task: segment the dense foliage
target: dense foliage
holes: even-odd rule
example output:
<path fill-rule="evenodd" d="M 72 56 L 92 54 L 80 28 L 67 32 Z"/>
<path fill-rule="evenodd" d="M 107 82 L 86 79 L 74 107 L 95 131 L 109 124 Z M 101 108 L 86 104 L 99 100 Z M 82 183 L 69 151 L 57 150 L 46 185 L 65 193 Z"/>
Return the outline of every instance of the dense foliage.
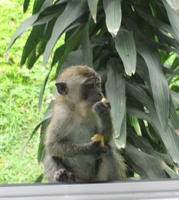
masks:
<path fill-rule="evenodd" d="M 44 89 L 53 67 L 56 67 L 56 76 L 65 68 L 71 65 L 82 64 L 88 65 L 92 67 L 101 74 L 104 93 L 105 93 L 112 106 L 112 115 L 115 131 L 116 141 L 123 150 L 131 177 L 135 172 L 143 178 L 173 177 L 179 177 L 178 173 L 179 153 L 179 121 L 177 111 L 179 108 L 179 88 L 176 83 L 179 73 L 179 58 L 176 56 L 179 52 L 179 4 L 178 0 L 162 0 L 158 1 L 146 0 L 61 0 L 54 1 L 49 0 L 35 0 L 33 10 L 32 16 L 23 22 L 16 31 L 12 38 L 8 48 L 9 49 L 18 37 L 29 28 L 33 27 L 24 47 L 21 59 L 21 65 L 27 64 L 30 69 L 42 54 L 43 56 L 43 65 L 46 65 L 51 54 L 49 73 L 44 81 L 41 92 L 40 103 L 41 105 Z M 42 122 L 37 127 L 42 126 L 41 133 L 42 138 L 46 126 L 51 114 L 51 109 L 52 101 Z M 65 43 L 59 46 L 57 41 L 65 32 Z M 39 149 L 39 162 L 42 158 L 43 146 L 41 142 Z M 26 11 L 30 0 L 24 0 L 24 11 Z"/>

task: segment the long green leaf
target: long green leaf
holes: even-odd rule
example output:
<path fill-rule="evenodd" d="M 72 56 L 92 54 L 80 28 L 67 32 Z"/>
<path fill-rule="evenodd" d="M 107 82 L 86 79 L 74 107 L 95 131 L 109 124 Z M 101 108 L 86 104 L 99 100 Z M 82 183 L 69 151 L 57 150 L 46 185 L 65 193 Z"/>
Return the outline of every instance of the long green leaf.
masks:
<path fill-rule="evenodd" d="M 116 36 L 120 28 L 122 17 L 121 4 L 122 0 L 103 0 L 103 5 L 106 17 L 106 25 L 108 29 L 108 30 L 114 38 Z"/>
<path fill-rule="evenodd" d="M 40 111 L 42 103 L 42 102 L 45 89 L 48 79 L 52 70 L 52 66 L 51 66 L 49 71 L 46 76 L 40 91 L 39 102 L 38 106 Z"/>
<path fill-rule="evenodd" d="M 6 50 L 7 51 L 8 51 L 10 47 L 14 44 L 15 40 L 23 33 L 29 29 L 37 19 L 39 15 L 39 13 L 36 14 L 27 19 L 23 22 L 22 23 L 17 29 L 12 37 L 10 42 Z"/>
<path fill-rule="evenodd" d="M 108 64 L 107 75 L 107 81 L 105 86 L 107 98 L 111 104 L 111 111 L 113 123 L 114 124 L 115 136 L 117 137 L 122 134 L 124 134 L 124 138 L 123 143 L 121 146 L 125 146 L 126 131 L 121 132 L 122 123 L 125 116 L 126 109 L 126 105 L 125 86 L 125 81 L 122 75 L 123 74 L 120 74 L 117 68 L 118 67 L 120 67 L 119 63 L 115 60 L 113 59 L 111 60 L 110 60 Z M 124 126 L 126 125 L 124 124 L 123 124 Z"/>
<path fill-rule="evenodd" d="M 88 0 L 88 5 L 93 19 L 96 24 L 97 11 L 97 9 L 98 1 L 100 0 Z"/>
<path fill-rule="evenodd" d="M 6 52 L 8 51 L 10 47 L 14 44 L 15 40 L 23 33 L 29 29 L 38 18 L 40 14 L 40 12 L 41 12 L 46 9 L 49 5 L 49 0 L 45 0 L 45 1 L 41 8 L 39 12 L 33 15 L 27 19 L 23 22 L 22 23 L 17 29 L 12 37 L 10 42 L 6 50 Z"/>
<path fill-rule="evenodd" d="M 170 113 L 169 117 L 173 126 L 175 129 L 175 130 L 179 130 L 179 117 L 177 115 L 176 110 L 174 106 L 174 104 L 172 100 L 172 96 L 170 102 L 170 111 L 169 115 Z"/>
<path fill-rule="evenodd" d="M 117 51 L 123 62 L 126 74 L 128 74 L 130 77 L 133 74 L 135 74 L 136 68 L 136 49 L 135 42 L 133 37 L 133 33 L 123 29 L 119 29 L 121 30 L 119 31 L 116 38 L 115 39 L 115 46 Z"/>
<path fill-rule="evenodd" d="M 21 156 L 22 154 L 23 156 L 25 149 L 35 134 L 40 127 L 42 123 L 41 121 L 34 129 L 29 138 L 26 142 L 21 152 Z"/>
<path fill-rule="evenodd" d="M 162 168 L 162 162 L 153 156 L 146 153 L 145 153 L 138 148 L 138 149 L 132 145 L 131 144 L 127 144 L 125 150 L 126 153 L 132 168 L 143 178 L 163 178 L 167 176 Z"/>
<path fill-rule="evenodd" d="M 175 162 L 179 163 L 179 137 L 176 133 L 176 131 L 172 125 L 171 124 L 170 120 L 169 119 L 169 124 L 167 128 L 168 129 L 163 130 L 165 129 L 162 127 L 155 110 L 154 104 L 153 104 L 152 100 L 142 88 L 136 85 L 128 84 L 127 87 L 129 91 L 129 92 L 132 96 L 143 104 L 143 106 L 147 107 L 149 111 L 149 113 L 145 113 L 145 112 L 138 109 L 139 108 L 129 107 L 128 105 L 127 112 L 130 114 L 140 119 L 142 119 L 148 121 L 152 126 L 160 137 L 168 152 Z"/>
<path fill-rule="evenodd" d="M 58 66 L 59 68 L 67 57 L 69 53 L 78 47 L 80 43 L 82 34 L 83 32 L 83 27 L 80 27 L 75 31 L 74 32 L 68 39 L 65 43 L 65 44 L 56 49 L 56 51 L 55 51 L 52 63 L 52 65 L 55 65 L 58 61 Z"/>
<path fill-rule="evenodd" d="M 119 137 L 118 135 L 115 139 L 115 140 L 119 148 L 125 148 L 126 144 L 127 135 L 127 131 L 126 118 L 126 114 L 125 114 L 122 121 L 121 126 Z"/>
<path fill-rule="evenodd" d="M 178 2 L 177 4 L 178 0 L 177 1 L 175 0 L 165 1 L 167 0 L 162 0 L 166 9 L 168 16 L 170 22 L 172 27 L 175 34 L 175 36 L 179 43 L 179 22 L 178 24 L 179 20 L 179 14 L 178 9 L 179 5 Z"/>
<path fill-rule="evenodd" d="M 179 93 L 172 91 L 171 90 L 171 94 L 175 107 L 178 108 L 179 108 Z"/>
<path fill-rule="evenodd" d="M 166 0 L 166 1 L 171 7 L 171 8 L 177 12 L 178 12 L 179 6 L 179 1 L 177 0 Z"/>
<path fill-rule="evenodd" d="M 163 154 L 165 153 L 160 153 L 156 151 L 153 147 L 154 146 L 154 140 L 153 142 L 153 146 L 152 146 L 150 142 L 152 142 L 151 138 L 149 136 L 147 139 L 143 137 L 139 136 L 134 132 L 132 128 L 129 127 L 129 131 L 128 129 L 129 135 L 129 142 L 135 146 L 136 147 L 142 150 L 142 151 L 155 157 L 159 160 L 163 162 L 165 161 L 166 162 L 172 166 L 174 165 L 174 164 L 170 156 L 167 153 Z M 157 143 L 156 145 L 158 145 Z"/>
<path fill-rule="evenodd" d="M 159 56 L 155 50 L 151 49 L 147 46 L 142 43 L 138 43 L 138 50 L 141 55 L 145 61 L 147 65 L 149 73 L 151 86 L 152 88 L 152 92 L 154 100 L 155 105 L 160 122 L 162 126 L 162 127 L 166 128 L 168 123 L 169 111 L 169 90 L 167 81 L 164 76 L 160 62 Z"/>
<path fill-rule="evenodd" d="M 92 49 L 89 37 L 89 22 L 88 22 L 85 27 L 84 30 L 81 42 L 82 53 L 83 55 L 84 64 L 89 66 L 92 67 L 93 67 L 93 56 Z"/>
<path fill-rule="evenodd" d="M 38 26 L 34 27 L 29 36 L 24 47 L 23 52 L 21 57 L 21 61 L 20 64 L 23 65 L 24 65 L 27 58 L 30 54 L 32 51 L 33 50 L 37 47 L 36 46 L 41 38 L 42 38 L 42 35 L 45 27 L 43 24 L 42 26 Z"/>
<path fill-rule="evenodd" d="M 52 114 L 53 107 L 54 103 L 54 101 L 52 100 L 49 105 L 46 111 L 44 118 L 41 123 L 40 141 L 39 147 L 38 150 L 38 161 L 39 163 L 43 161 L 45 155 L 45 151 L 44 140 L 46 130 L 51 118 Z"/>
<path fill-rule="evenodd" d="M 141 9 L 141 7 L 135 6 L 135 8 L 139 15 L 148 23 L 154 27 L 158 29 L 157 30 L 166 35 L 168 35 L 168 33 L 174 34 L 173 33 L 171 26 L 167 24 L 160 20 L 158 19 L 160 18 L 155 18 L 154 16 L 150 15 L 143 10 L 143 6 Z"/>
<path fill-rule="evenodd" d="M 44 175 L 43 173 L 39 175 L 35 181 L 35 183 L 41 183 L 43 179 Z"/>
<path fill-rule="evenodd" d="M 37 61 L 40 56 L 40 54 L 36 54 L 36 49 L 33 49 L 28 58 L 27 65 L 28 68 L 31 69 L 36 61 Z"/>
<path fill-rule="evenodd" d="M 25 149 L 33 137 L 37 131 L 41 126 L 46 124 L 46 122 L 48 122 L 52 115 L 52 109 L 54 102 L 55 101 L 51 101 L 51 103 L 50 103 L 43 119 L 34 129 L 26 143 L 23 148 L 21 153 L 23 156 L 23 154 L 25 150 Z"/>
<path fill-rule="evenodd" d="M 63 13 L 57 19 L 54 26 L 51 37 L 46 46 L 45 53 L 44 51 L 43 65 L 45 66 L 52 50 L 57 40 L 60 36 L 65 30 L 65 29 L 82 15 L 85 11 L 86 2 L 84 1 L 76 0 L 78 1 L 69 1 L 69 2 L 66 7 Z"/>
<path fill-rule="evenodd" d="M 39 12 L 39 11 L 41 8 L 45 0 L 35 0 L 34 2 L 33 9 L 32 13 L 34 14 L 38 12 Z M 50 1 L 51 1 L 52 0 L 50 0 Z"/>
<path fill-rule="evenodd" d="M 162 162 L 163 169 L 164 169 L 171 178 L 176 178 L 174 179 L 179 178 L 179 176 L 176 172 L 175 174 L 175 170 L 174 172 L 165 162 Z"/>
<path fill-rule="evenodd" d="M 23 7 L 23 12 L 25 13 L 27 11 L 30 1 L 31 0 L 24 0 Z"/>

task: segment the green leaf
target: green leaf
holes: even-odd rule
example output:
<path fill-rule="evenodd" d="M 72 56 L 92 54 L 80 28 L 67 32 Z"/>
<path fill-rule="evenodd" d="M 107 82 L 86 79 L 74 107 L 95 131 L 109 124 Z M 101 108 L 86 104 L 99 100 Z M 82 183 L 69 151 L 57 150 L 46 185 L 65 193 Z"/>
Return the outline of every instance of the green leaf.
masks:
<path fill-rule="evenodd" d="M 174 104 L 172 100 L 172 96 L 170 102 L 170 111 L 169 115 L 170 113 L 169 118 L 170 119 L 172 124 L 176 131 L 177 130 L 179 129 L 179 119 L 177 115 L 176 110 L 174 106 Z"/>
<path fill-rule="evenodd" d="M 15 40 L 23 33 L 29 29 L 37 19 L 39 15 L 39 13 L 36 14 L 27 19 L 23 22 L 22 23 L 17 29 L 12 37 L 10 42 L 6 50 L 7 51 L 8 51 L 10 47 L 14 44 Z"/>
<path fill-rule="evenodd" d="M 42 35 L 45 27 L 44 25 L 42 26 L 38 26 L 34 27 L 29 36 L 24 47 L 23 52 L 21 57 L 21 61 L 20 64 L 23 65 L 25 64 L 27 58 L 30 54 L 36 47 L 36 46 L 41 38 L 42 38 Z"/>
<path fill-rule="evenodd" d="M 172 91 L 171 90 L 171 94 L 175 107 L 178 108 L 179 108 L 179 93 Z"/>
<path fill-rule="evenodd" d="M 44 116 L 44 118 L 41 122 L 41 127 L 40 138 L 40 142 L 38 150 L 38 161 L 39 163 L 42 162 L 45 156 L 45 152 L 44 139 L 46 130 L 51 118 L 52 114 L 53 107 L 54 103 L 54 101 L 52 100 L 49 105 Z"/>
<path fill-rule="evenodd" d="M 32 68 L 34 64 L 40 56 L 40 54 L 37 55 L 36 53 L 36 49 L 33 49 L 28 58 L 27 65 L 27 66 L 30 70 Z"/>
<path fill-rule="evenodd" d="M 47 74 L 47 76 L 46 76 L 40 91 L 39 102 L 38 106 L 40 111 L 42 103 L 42 102 L 45 89 L 48 79 L 52 70 L 52 66 L 51 65 L 49 72 Z"/>
<path fill-rule="evenodd" d="M 25 149 L 35 134 L 40 127 L 43 122 L 43 121 L 39 123 L 34 129 L 29 138 L 25 144 L 22 150 L 21 155 L 25 154 L 24 153 Z"/>
<path fill-rule="evenodd" d="M 54 26 L 51 37 L 47 44 L 45 49 L 43 61 L 43 65 L 45 66 L 52 50 L 55 44 L 58 39 L 68 26 L 78 19 L 85 11 L 86 2 L 84 1 L 76 0 L 78 1 L 69 1 L 69 2 L 66 7 L 63 13 L 57 19 Z"/>
<path fill-rule="evenodd" d="M 137 148 L 130 144 L 127 144 L 125 150 L 125 151 L 130 163 L 130 165 L 134 170 L 136 172 L 143 178 L 163 178 L 167 177 L 164 171 L 162 166 L 162 162 L 153 156 L 146 153 Z"/>
<path fill-rule="evenodd" d="M 141 8 L 137 6 L 135 8 L 138 14 L 148 23 L 157 29 L 157 30 L 166 35 L 168 35 L 168 33 L 174 34 L 173 33 L 171 26 L 165 23 L 161 20 L 160 19 L 148 14 L 148 13 L 143 10 L 143 7 Z"/>
<path fill-rule="evenodd" d="M 161 124 L 163 128 L 166 128 L 168 123 L 169 111 L 169 101 L 170 103 L 169 96 L 169 90 L 167 81 L 164 76 L 160 62 L 160 59 L 157 53 L 154 49 L 151 49 L 147 46 L 142 43 L 138 43 L 138 50 L 141 55 L 145 61 L 148 68 L 152 90 L 155 106 Z"/>
<path fill-rule="evenodd" d="M 44 175 L 45 174 L 40 174 L 35 181 L 35 183 L 39 183 L 42 182 Z"/>
<path fill-rule="evenodd" d="M 14 44 L 15 40 L 23 33 L 29 29 L 35 22 L 38 18 L 40 13 L 41 12 L 46 9 L 49 5 L 49 4 L 48 0 L 45 0 L 44 4 L 42 5 L 41 10 L 37 13 L 33 15 L 21 23 L 21 24 L 17 29 L 12 37 L 10 42 L 6 50 L 6 52 L 8 51 L 10 47 Z"/>
<path fill-rule="evenodd" d="M 38 12 L 39 12 L 39 11 L 43 4 L 45 0 L 35 0 L 34 2 L 33 9 L 32 13 L 34 14 Z M 50 1 L 51 1 L 52 0 L 50 0 Z"/>
<path fill-rule="evenodd" d="M 170 6 L 171 8 L 177 12 L 178 12 L 179 6 L 179 1 L 177 0 L 166 0 L 166 1 Z"/>
<path fill-rule="evenodd" d="M 118 147 L 121 148 L 125 148 L 126 144 L 127 135 L 127 131 L 125 130 L 127 130 L 126 123 L 126 114 L 125 114 L 121 124 L 121 127 L 119 136 L 116 137 L 115 140 L 117 144 Z"/>
<path fill-rule="evenodd" d="M 171 178 L 176 178 L 174 179 L 179 178 L 179 176 L 176 172 L 175 174 L 175 170 L 174 172 L 165 162 L 162 162 L 163 169 L 164 169 Z"/>
<path fill-rule="evenodd" d="M 178 0 L 177 1 L 175 0 L 165 1 L 167 0 L 162 0 L 162 2 L 163 2 L 167 12 L 168 16 L 170 22 L 172 27 L 175 34 L 176 39 L 179 41 L 179 22 L 178 24 L 179 20 L 179 11 L 178 13 L 179 5 Z"/>
<path fill-rule="evenodd" d="M 160 44 L 163 42 L 168 44 L 170 46 L 166 47 L 170 49 L 170 51 L 175 51 L 178 55 L 179 53 L 179 44 L 175 39 L 170 37 L 168 33 L 168 36 L 167 34 L 163 34 L 163 33 L 157 30 L 155 32 L 157 36 L 159 39 Z"/>
<path fill-rule="evenodd" d="M 80 27 L 78 28 L 74 32 L 68 39 L 65 43 L 65 44 L 56 49 L 56 51 L 55 51 L 52 63 L 52 65 L 55 65 L 58 61 L 58 66 L 59 68 L 67 57 L 69 53 L 79 46 L 81 39 L 81 38 L 83 31 L 83 27 Z"/>
<path fill-rule="evenodd" d="M 97 11 L 97 9 L 98 1 L 100 0 L 88 0 L 88 5 L 93 19 L 96 24 Z"/>
<path fill-rule="evenodd" d="M 152 100 L 142 88 L 136 85 L 128 84 L 127 86 L 130 94 L 136 99 L 143 104 L 143 106 L 147 107 L 149 111 L 150 112 L 146 113 L 145 112 L 133 107 L 128 106 L 127 111 L 127 112 L 135 117 L 148 121 L 152 126 L 155 130 L 159 137 L 160 137 L 168 152 L 175 162 L 179 163 L 179 137 L 176 133 L 176 131 L 172 125 L 171 124 L 170 120 L 169 119 L 169 124 L 167 128 L 168 129 L 165 129 L 162 127 L 155 110 Z"/>
<path fill-rule="evenodd" d="M 27 11 L 30 1 L 31 0 L 24 0 L 23 7 L 23 12 L 25 13 Z"/>
<path fill-rule="evenodd" d="M 129 133 L 129 138 L 128 138 L 130 143 L 134 145 L 136 147 L 140 149 L 144 152 L 153 156 L 159 160 L 163 162 L 165 161 L 166 162 L 172 166 L 174 165 L 174 164 L 170 156 L 167 153 L 163 154 L 165 153 L 160 153 L 158 152 L 152 147 L 156 145 L 159 145 L 157 144 L 154 145 L 154 140 L 153 142 L 150 136 L 146 138 L 139 136 L 135 133 L 131 127 L 130 126 L 128 131 Z M 153 146 L 151 145 L 151 141 L 153 144 Z"/>
<path fill-rule="evenodd" d="M 88 22 L 85 27 L 84 30 L 81 42 L 82 53 L 83 55 L 84 64 L 88 66 L 93 67 L 93 58 L 92 49 L 89 37 L 89 22 Z"/>
<path fill-rule="evenodd" d="M 108 30 L 114 38 L 116 36 L 120 28 L 122 17 L 121 4 L 122 0 L 103 0 L 103 5 L 106 17 L 106 25 Z"/>
<path fill-rule="evenodd" d="M 74 51 L 73 51 L 69 53 L 62 65 L 61 66 L 61 62 L 60 61 L 60 66 L 58 66 L 57 70 L 57 74 L 59 74 L 64 70 L 69 67 L 73 65 L 84 65 L 83 60 L 82 52 L 81 49 L 79 49 Z"/>
<path fill-rule="evenodd" d="M 120 137 L 122 137 L 121 134 L 124 134 L 123 144 L 120 146 L 125 146 L 126 135 L 126 131 L 124 130 L 121 132 L 122 123 L 124 118 L 125 118 L 126 106 L 125 86 L 125 81 L 122 74 L 120 74 L 118 70 L 115 68 L 119 67 L 120 69 L 120 65 L 115 59 L 111 59 L 107 65 L 108 66 L 107 71 L 107 79 L 105 87 L 107 98 L 111 104 L 111 111 L 114 128 L 116 137 L 118 137 L 120 133 Z M 125 124 L 122 125 L 125 126 Z"/>
<path fill-rule="evenodd" d="M 55 14 L 51 14 L 47 16 L 40 17 L 33 25 L 34 26 L 36 26 L 44 24 L 48 24 L 51 20 L 57 16 L 57 14 L 60 14 L 58 13 L 53 13 Z"/>
<path fill-rule="evenodd" d="M 115 39 L 115 46 L 117 51 L 123 62 L 126 74 L 130 76 L 133 74 L 135 74 L 136 68 L 136 48 L 134 39 L 133 34 L 132 32 L 123 29 L 119 29 L 121 30 L 119 31 L 116 38 Z"/>

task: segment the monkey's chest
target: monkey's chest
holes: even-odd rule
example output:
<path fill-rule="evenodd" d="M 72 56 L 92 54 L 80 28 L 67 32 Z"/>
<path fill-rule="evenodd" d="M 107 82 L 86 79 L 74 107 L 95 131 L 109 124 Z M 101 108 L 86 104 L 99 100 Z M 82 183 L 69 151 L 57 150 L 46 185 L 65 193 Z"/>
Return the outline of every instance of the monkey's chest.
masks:
<path fill-rule="evenodd" d="M 72 127 L 74 128 L 70 131 L 70 133 L 71 137 L 70 137 L 74 143 L 78 144 L 87 143 L 91 141 L 91 137 L 93 137 L 98 131 L 98 125 L 96 121 L 84 120 L 76 119 L 73 123 Z"/>

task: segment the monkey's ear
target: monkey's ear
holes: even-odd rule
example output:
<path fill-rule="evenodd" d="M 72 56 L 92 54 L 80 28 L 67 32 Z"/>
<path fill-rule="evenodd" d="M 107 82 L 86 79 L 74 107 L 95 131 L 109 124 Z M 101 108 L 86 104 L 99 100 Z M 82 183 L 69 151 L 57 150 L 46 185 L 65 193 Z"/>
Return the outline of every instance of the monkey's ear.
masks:
<path fill-rule="evenodd" d="M 64 82 L 59 82 L 55 84 L 57 88 L 58 93 L 64 96 L 68 94 L 68 88 L 66 83 Z"/>

